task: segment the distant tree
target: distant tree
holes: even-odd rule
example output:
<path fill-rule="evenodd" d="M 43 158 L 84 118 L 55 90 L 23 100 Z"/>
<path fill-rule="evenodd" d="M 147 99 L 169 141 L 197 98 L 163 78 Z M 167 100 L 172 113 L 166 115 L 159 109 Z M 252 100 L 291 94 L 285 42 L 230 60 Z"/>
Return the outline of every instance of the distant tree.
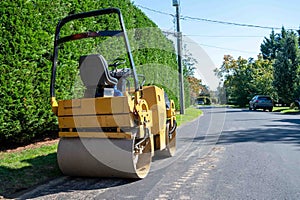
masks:
<path fill-rule="evenodd" d="M 183 73 L 184 77 L 194 76 L 195 64 L 197 64 L 198 63 L 196 59 L 194 58 L 192 54 L 188 49 L 186 43 L 183 48 L 185 53 L 182 57 Z"/>
<path fill-rule="evenodd" d="M 286 103 L 291 103 L 299 94 L 299 82 L 300 58 L 298 44 L 298 39 L 296 34 L 292 31 L 287 31 L 281 41 L 281 47 L 278 53 L 275 58 L 275 62 L 273 66 L 274 70 L 274 80 L 273 84 L 279 97 Z"/>
<path fill-rule="evenodd" d="M 252 96 L 256 94 L 268 94 L 272 95 L 273 93 L 272 83 L 273 79 L 272 68 L 272 61 L 264 60 L 260 54 L 257 60 L 251 58 L 247 60 L 241 57 L 236 60 L 230 55 L 225 55 L 223 63 L 220 69 L 215 70 L 216 74 L 223 80 L 223 85 L 219 85 L 219 94 L 223 94 L 221 99 L 224 101 L 224 93 L 225 91 L 228 103 L 232 103 L 241 106 L 246 106 Z"/>
<path fill-rule="evenodd" d="M 300 26 L 298 30 L 297 29 L 298 37 L 298 46 L 300 46 Z"/>
<path fill-rule="evenodd" d="M 269 37 L 270 38 L 265 37 L 263 42 L 260 47 L 261 52 L 264 59 L 268 59 L 270 60 L 274 59 L 278 50 L 280 46 L 280 35 L 274 33 L 274 31 L 273 29 Z"/>
<path fill-rule="evenodd" d="M 224 86 L 220 85 L 217 87 L 216 97 L 218 98 L 218 103 L 222 104 L 226 104 L 227 102 L 226 90 Z"/>
<path fill-rule="evenodd" d="M 228 55 L 224 55 L 224 60 L 219 72 L 219 76 L 222 76 L 224 80 L 224 86 L 226 89 L 227 98 L 229 102 L 230 103 L 237 104 L 240 106 L 244 106 L 247 104 L 249 97 L 249 93 L 250 93 L 249 89 L 249 85 L 251 80 L 251 71 L 248 67 L 248 61 L 240 56 L 236 61 L 232 56 Z"/>
<path fill-rule="evenodd" d="M 281 32 L 280 36 L 279 34 L 280 40 L 286 38 L 288 34 L 288 32 L 284 29 L 286 28 L 282 27 Z"/>
<path fill-rule="evenodd" d="M 254 63 L 249 63 L 252 73 L 251 78 L 252 76 L 251 83 L 251 96 L 253 96 L 257 94 L 265 94 L 270 95 L 275 98 L 275 92 L 273 86 L 273 63 L 274 61 L 262 58 L 264 57 L 260 54 L 257 59 L 252 62 Z"/>
<path fill-rule="evenodd" d="M 202 100 L 205 105 L 210 105 L 212 102 L 211 96 L 213 95 L 210 95 L 214 92 L 210 91 L 208 86 L 203 84 L 200 84 L 200 89 L 199 94 L 197 98 L 198 104 L 200 100 L 201 102 Z M 213 102 L 216 103 L 216 102 L 217 101 Z"/>
<path fill-rule="evenodd" d="M 202 80 L 192 76 L 188 76 L 187 79 L 189 84 L 190 92 L 190 98 L 191 104 L 195 104 L 194 103 L 200 92 L 202 88 Z"/>
<path fill-rule="evenodd" d="M 190 85 L 191 91 L 195 92 L 198 96 L 199 95 L 201 87 L 202 80 L 192 76 L 188 76 L 187 78 Z"/>
<path fill-rule="evenodd" d="M 200 85 L 200 91 L 199 95 L 202 96 L 210 97 L 211 94 L 210 93 L 209 87 L 207 85 L 201 84 Z"/>

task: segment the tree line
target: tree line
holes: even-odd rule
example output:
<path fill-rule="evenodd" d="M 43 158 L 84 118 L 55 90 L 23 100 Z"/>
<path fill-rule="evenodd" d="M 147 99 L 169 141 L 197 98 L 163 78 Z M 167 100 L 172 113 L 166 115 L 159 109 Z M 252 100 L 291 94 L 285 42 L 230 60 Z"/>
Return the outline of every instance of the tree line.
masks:
<path fill-rule="evenodd" d="M 221 103 L 231 103 L 242 107 L 247 105 L 250 99 L 255 95 L 261 94 L 270 95 L 274 100 L 276 102 L 283 104 L 290 104 L 300 97 L 300 54 L 299 49 L 300 37 L 300 31 L 286 30 L 283 26 L 280 33 L 275 33 L 273 29 L 269 36 L 270 37 L 265 37 L 263 42 L 260 47 L 260 53 L 256 59 L 252 58 L 246 59 L 241 57 L 241 56 L 235 59 L 230 55 L 224 55 L 222 66 L 215 70 L 216 75 L 220 78 L 221 82 L 218 88 L 218 92 L 221 97 Z"/>

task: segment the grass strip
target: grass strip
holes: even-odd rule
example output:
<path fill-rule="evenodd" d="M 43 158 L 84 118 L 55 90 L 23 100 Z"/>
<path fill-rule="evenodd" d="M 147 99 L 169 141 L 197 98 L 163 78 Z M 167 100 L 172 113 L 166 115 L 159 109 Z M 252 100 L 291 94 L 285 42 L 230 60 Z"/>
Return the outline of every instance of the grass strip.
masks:
<path fill-rule="evenodd" d="M 300 110 L 296 108 L 294 109 L 290 109 L 290 107 L 274 107 L 273 110 L 273 112 L 279 112 L 283 114 L 291 114 L 300 113 Z"/>
<path fill-rule="evenodd" d="M 179 126 L 188 122 L 191 121 L 199 116 L 203 113 L 199 108 L 192 107 L 188 107 L 190 108 L 185 109 L 185 114 L 183 115 L 180 114 L 176 115 L 176 117 L 177 125 Z"/>
<path fill-rule="evenodd" d="M 43 182 L 47 180 L 61 175 L 61 172 L 59 170 L 56 159 L 56 155 L 57 143 L 50 145 L 46 145 L 36 148 L 28 149 L 18 152 L 0 152 L 0 178 L 1 182 L 0 187 L 0 196 L 8 197 L 12 194 L 31 187 Z"/>
<path fill-rule="evenodd" d="M 296 109 L 287 109 L 280 112 L 283 114 L 294 114 L 299 113 L 300 115 L 300 110 Z"/>
<path fill-rule="evenodd" d="M 273 107 L 272 113 L 273 112 L 279 112 L 289 109 L 289 107 Z"/>

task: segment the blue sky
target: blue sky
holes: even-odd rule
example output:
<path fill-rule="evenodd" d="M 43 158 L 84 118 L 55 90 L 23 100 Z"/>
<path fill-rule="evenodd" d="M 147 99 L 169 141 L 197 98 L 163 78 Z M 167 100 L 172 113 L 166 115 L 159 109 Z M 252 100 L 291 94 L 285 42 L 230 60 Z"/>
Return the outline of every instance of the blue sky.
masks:
<path fill-rule="evenodd" d="M 204 80 L 213 90 L 216 86 L 215 83 L 208 83 L 212 76 L 212 70 L 221 66 L 224 55 L 230 54 L 236 58 L 240 56 L 247 58 L 251 57 L 256 58 L 260 51 L 260 45 L 263 41 L 264 37 L 268 37 L 271 32 L 271 29 L 252 28 L 201 21 L 186 19 L 182 19 L 180 22 L 182 34 L 186 36 L 183 42 L 187 44 L 196 43 L 190 48 L 194 56 L 198 58 L 197 71 Z M 180 0 L 180 15 L 185 16 L 213 20 L 237 23 L 272 27 L 279 28 L 283 26 L 286 28 L 298 29 L 300 25 L 300 14 L 299 9 L 300 5 L 300 1 L 296 0 L 278 1 L 280 0 L 257 0 L 235 1 L 212 0 L 208 1 L 194 0 Z M 172 6 L 172 0 L 134 0 L 133 4 L 175 15 L 175 7 Z M 169 15 L 160 14 L 141 7 L 139 8 L 163 30 L 171 31 L 175 30 L 174 18 Z M 275 32 L 280 32 L 280 30 L 275 30 Z"/>

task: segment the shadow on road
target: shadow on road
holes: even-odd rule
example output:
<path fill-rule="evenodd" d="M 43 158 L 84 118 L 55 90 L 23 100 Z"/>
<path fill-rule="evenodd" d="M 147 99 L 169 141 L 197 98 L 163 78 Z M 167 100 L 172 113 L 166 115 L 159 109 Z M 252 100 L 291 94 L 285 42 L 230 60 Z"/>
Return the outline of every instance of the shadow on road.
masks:
<path fill-rule="evenodd" d="M 205 138 L 205 136 L 196 136 L 194 137 L 182 137 L 177 139 L 178 142 L 182 141 L 185 142 L 190 142 L 199 141 L 203 141 Z"/>
<path fill-rule="evenodd" d="M 252 117 L 255 115 L 249 115 L 249 117 L 245 117 L 243 116 L 239 117 L 235 117 L 234 122 L 239 123 L 240 121 L 249 124 L 253 124 L 252 120 L 253 121 L 263 121 L 267 118 L 269 123 L 257 128 L 252 128 L 237 130 L 223 131 L 219 139 L 217 144 L 230 144 L 234 143 L 255 142 L 263 143 L 270 142 L 284 143 L 291 144 L 295 144 L 300 146 L 300 120 L 297 115 L 294 117 L 288 114 L 288 115 L 276 112 L 270 112 L 261 110 L 251 111 L 246 108 L 242 109 L 238 109 L 214 110 L 208 111 L 213 114 L 220 113 L 234 114 L 243 113 L 257 113 L 257 117 Z M 265 112 L 268 115 L 260 115 Z M 275 115 L 281 115 L 280 119 Z M 283 117 L 288 116 L 290 117 Z"/>
<path fill-rule="evenodd" d="M 94 190 L 99 192 L 99 190 L 104 189 L 111 188 L 132 183 L 138 181 L 134 179 L 109 178 L 87 178 L 65 177 L 67 176 L 56 179 L 50 182 L 45 185 L 39 186 L 43 188 L 37 188 L 36 191 L 34 189 L 30 192 L 19 197 L 21 199 L 42 198 L 43 196 L 47 196 L 56 195 L 60 193 L 63 196 L 68 196 L 68 193 L 80 192 L 85 191 L 92 191 Z"/>
<path fill-rule="evenodd" d="M 275 121 L 281 122 L 290 123 L 296 125 L 300 125 L 300 119 L 280 119 L 282 120 L 277 120 Z"/>
<path fill-rule="evenodd" d="M 291 124 L 287 125 L 280 125 L 276 126 L 272 125 L 265 125 L 266 128 L 258 128 L 260 129 L 255 128 L 246 130 L 224 131 L 219 139 L 218 144 L 229 144 L 234 143 L 253 142 L 257 142 L 261 143 L 272 142 L 300 145 L 300 120 L 294 119 L 288 119 L 284 120 L 277 120 L 283 122 L 288 122 Z"/>

